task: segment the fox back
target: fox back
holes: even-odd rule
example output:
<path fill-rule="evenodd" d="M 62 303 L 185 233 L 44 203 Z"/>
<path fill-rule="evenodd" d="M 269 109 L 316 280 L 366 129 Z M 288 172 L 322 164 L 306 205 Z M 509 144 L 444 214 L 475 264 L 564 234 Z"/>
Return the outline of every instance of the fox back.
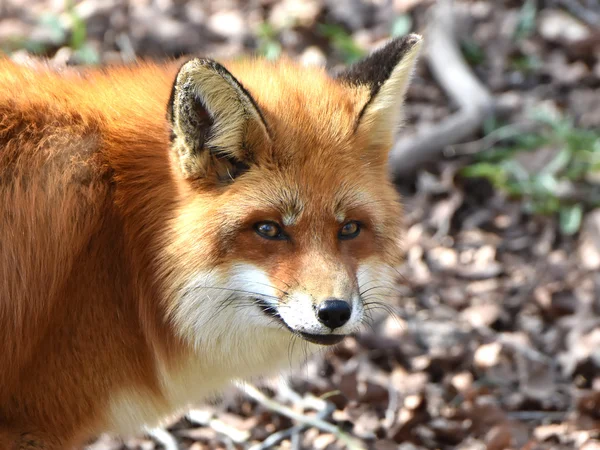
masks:
<path fill-rule="evenodd" d="M 388 176 L 388 153 L 401 117 L 402 103 L 421 41 L 416 35 L 394 40 L 356 64 L 335 74 L 283 60 L 274 63 L 253 59 L 224 62 L 194 58 L 182 65 L 143 63 L 127 67 L 55 71 L 41 66 L 24 68 L 6 60 L 0 61 L 0 378 L 0 449 L 63 449 L 81 445 L 100 432 L 132 433 L 144 426 L 153 426 L 235 381 L 275 372 L 361 329 L 371 307 L 390 294 L 401 253 L 402 212 L 400 200 Z"/>

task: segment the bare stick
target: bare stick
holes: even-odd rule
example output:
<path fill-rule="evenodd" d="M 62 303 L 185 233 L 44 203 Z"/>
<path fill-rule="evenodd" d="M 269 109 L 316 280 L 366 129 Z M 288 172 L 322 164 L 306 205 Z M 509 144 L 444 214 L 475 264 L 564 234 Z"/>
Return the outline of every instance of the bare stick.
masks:
<path fill-rule="evenodd" d="M 295 405 L 299 405 L 303 408 L 311 408 L 317 410 L 317 418 L 323 420 L 330 416 L 335 409 L 334 405 L 320 398 L 308 394 L 303 397 L 291 389 L 285 380 L 281 379 L 279 383 L 278 395 Z M 248 450 L 266 450 L 271 448 L 280 442 L 288 438 L 298 441 L 297 437 L 307 428 L 307 424 L 299 424 L 287 429 L 276 432 L 272 434 L 259 444 L 250 447 Z M 243 389 L 243 385 L 239 388 Z"/>
<path fill-rule="evenodd" d="M 467 138 L 479 129 L 484 120 L 494 109 L 494 99 L 487 89 L 475 76 L 464 59 L 455 38 L 453 0 L 439 0 L 436 6 L 432 7 L 432 16 L 425 38 L 425 56 L 434 77 L 448 95 L 459 107 L 459 111 L 438 124 L 426 130 L 422 130 L 413 135 L 399 139 L 391 151 L 390 160 L 392 175 L 395 179 L 411 173 L 422 164 L 433 160 L 441 154 L 445 146 L 458 143 Z"/>
<path fill-rule="evenodd" d="M 509 418 L 518 420 L 523 421 L 533 421 L 552 420 L 557 421 L 564 420 L 568 413 L 567 411 L 508 411 L 507 414 Z"/>
<path fill-rule="evenodd" d="M 268 436 L 264 441 L 259 444 L 250 447 L 248 450 L 266 450 L 272 448 L 277 444 L 284 440 L 302 432 L 307 426 L 303 424 L 301 425 L 297 425 L 293 427 L 276 432 Z"/>
<path fill-rule="evenodd" d="M 341 430 L 336 426 L 317 417 L 300 414 L 286 406 L 281 404 L 266 396 L 253 386 L 246 384 L 243 387 L 245 393 L 250 397 L 259 403 L 265 406 L 269 409 L 307 426 L 311 426 L 334 435 L 347 446 L 348 450 L 365 450 L 366 447 L 356 439 Z"/>
<path fill-rule="evenodd" d="M 162 444 L 165 450 L 181 450 L 176 440 L 170 432 L 163 428 L 146 428 L 146 433 L 161 444 Z"/>
<path fill-rule="evenodd" d="M 449 146 L 445 154 L 449 156 L 473 154 L 491 149 L 495 145 L 504 140 L 513 138 L 528 132 L 538 131 L 544 125 L 538 121 L 532 120 L 523 120 L 523 121 L 503 126 L 492 131 L 482 138 L 472 141 Z"/>
<path fill-rule="evenodd" d="M 214 414 L 212 412 L 208 412 L 201 410 L 195 409 L 188 412 L 187 417 L 191 422 L 210 427 L 212 429 L 216 432 L 226 437 L 236 443 L 245 443 L 250 437 L 250 431 L 239 430 L 215 418 Z"/>
<path fill-rule="evenodd" d="M 582 5 L 575 0 L 558 0 L 558 3 L 561 5 L 573 15 L 588 25 L 592 27 L 596 27 L 600 26 L 600 14 L 598 11 L 599 6 L 591 5 L 588 9 Z"/>

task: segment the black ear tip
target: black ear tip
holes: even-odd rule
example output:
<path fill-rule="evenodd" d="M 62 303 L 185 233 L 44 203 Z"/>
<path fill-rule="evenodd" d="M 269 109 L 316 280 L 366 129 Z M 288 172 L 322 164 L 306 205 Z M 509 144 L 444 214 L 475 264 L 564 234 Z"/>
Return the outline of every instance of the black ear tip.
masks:
<path fill-rule="evenodd" d="M 406 44 L 412 47 L 413 46 L 423 41 L 423 37 L 421 35 L 414 33 L 410 33 L 402 38 Z"/>
<path fill-rule="evenodd" d="M 376 93 L 379 87 L 384 81 L 388 79 L 396 65 L 408 54 L 415 50 L 422 41 L 422 36 L 412 33 L 407 35 L 389 40 L 384 44 L 369 55 L 345 69 L 333 74 L 334 78 L 352 85 L 362 85 L 371 86 L 372 90 L 372 96 Z"/>
<path fill-rule="evenodd" d="M 411 50 L 422 42 L 423 38 L 420 35 L 413 33 L 392 39 L 385 44 L 378 50 L 375 51 L 387 54 L 397 61 L 400 59 Z"/>
<path fill-rule="evenodd" d="M 392 42 L 396 42 L 404 44 L 402 45 L 412 46 L 422 41 L 423 39 L 421 35 L 415 33 L 411 33 L 406 35 L 392 39 Z"/>

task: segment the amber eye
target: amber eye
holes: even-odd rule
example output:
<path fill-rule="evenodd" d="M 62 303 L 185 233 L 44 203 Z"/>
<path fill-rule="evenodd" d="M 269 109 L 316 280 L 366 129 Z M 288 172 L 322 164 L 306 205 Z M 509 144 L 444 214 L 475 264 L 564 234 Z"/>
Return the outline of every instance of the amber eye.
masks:
<path fill-rule="evenodd" d="M 360 231 L 360 224 L 355 221 L 350 221 L 343 225 L 339 232 L 339 239 L 352 239 L 359 235 Z"/>
<path fill-rule="evenodd" d="M 266 222 L 259 222 L 254 225 L 255 231 L 262 237 L 268 239 L 273 239 L 278 240 L 287 238 L 283 232 L 281 228 L 277 223 L 265 221 Z"/>

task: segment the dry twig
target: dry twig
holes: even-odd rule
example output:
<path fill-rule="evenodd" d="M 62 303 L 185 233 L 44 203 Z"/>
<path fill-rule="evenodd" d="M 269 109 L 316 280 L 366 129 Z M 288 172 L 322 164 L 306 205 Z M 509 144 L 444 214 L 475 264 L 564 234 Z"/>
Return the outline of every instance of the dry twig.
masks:
<path fill-rule="evenodd" d="M 583 22 L 592 27 L 600 27 L 600 4 L 595 0 L 588 1 L 588 7 L 586 7 L 576 0 L 556 0 L 556 2 L 562 6 L 573 15 Z"/>
<path fill-rule="evenodd" d="M 230 440 L 236 443 L 245 443 L 250 437 L 250 432 L 237 429 L 215 418 L 214 413 L 196 409 L 188 412 L 187 417 L 191 422 L 210 427 L 216 432 L 226 437 Z"/>
<path fill-rule="evenodd" d="M 247 384 L 243 386 L 244 392 L 250 397 L 267 408 L 298 422 L 304 426 L 311 426 L 334 435 L 342 442 L 346 445 L 349 450 L 364 450 L 366 447 L 356 439 L 352 437 L 334 425 L 317 416 L 309 416 L 298 413 L 286 406 L 279 403 L 265 395 L 253 386 Z"/>
<path fill-rule="evenodd" d="M 147 428 L 146 431 L 147 434 L 159 443 L 167 450 L 181 450 L 176 440 L 170 432 L 163 428 Z"/>

